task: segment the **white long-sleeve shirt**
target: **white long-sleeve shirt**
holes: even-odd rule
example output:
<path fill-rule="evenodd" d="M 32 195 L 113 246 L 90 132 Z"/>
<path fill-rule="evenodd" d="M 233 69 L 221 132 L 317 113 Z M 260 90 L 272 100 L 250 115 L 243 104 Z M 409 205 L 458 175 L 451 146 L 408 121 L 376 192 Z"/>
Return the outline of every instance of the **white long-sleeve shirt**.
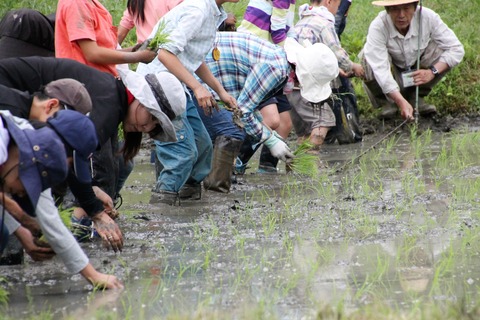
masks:
<path fill-rule="evenodd" d="M 399 90 L 399 86 L 394 79 L 391 72 L 389 56 L 393 64 L 402 69 L 407 69 L 415 65 L 417 60 L 417 51 L 419 39 L 419 21 L 420 7 L 418 7 L 412 19 L 409 30 L 405 36 L 398 32 L 386 11 L 380 12 L 370 25 L 364 50 L 364 55 L 367 62 L 370 66 L 377 81 L 385 94 Z M 421 57 L 429 45 L 433 41 L 443 52 L 440 56 L 438 61 L 445 62 L 451 68 L 460 63 L 464 55 L 464 48 L 452 30 L 441 20 L 440 16 L 430 9 L 423 7 L 421 12 L 422 24 L 422 28 L 420 50 Z"/>

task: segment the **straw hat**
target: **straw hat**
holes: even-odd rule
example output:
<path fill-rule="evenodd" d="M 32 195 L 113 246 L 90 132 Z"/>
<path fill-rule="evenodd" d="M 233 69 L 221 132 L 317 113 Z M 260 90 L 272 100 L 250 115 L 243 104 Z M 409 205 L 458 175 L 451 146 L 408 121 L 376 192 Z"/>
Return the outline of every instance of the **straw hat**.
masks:
<path fill-rule="evenodd" d="M 419 2 L 419 0 L 385 0 L 381 1 L 373 1 L 372 4 L 378 6 L 385 6 L 383 7 L 390 6 L 394 6 L 406 4 L 411 3 Z"/>

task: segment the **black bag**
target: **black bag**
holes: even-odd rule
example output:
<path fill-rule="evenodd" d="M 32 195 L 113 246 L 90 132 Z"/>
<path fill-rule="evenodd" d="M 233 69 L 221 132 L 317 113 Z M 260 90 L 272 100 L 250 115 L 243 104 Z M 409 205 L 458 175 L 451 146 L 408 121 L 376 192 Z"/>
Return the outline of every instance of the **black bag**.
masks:
<path fill-rule="evenodd" d="M 356 143 L 362 141 L 363 135 L 360 129 L 358 109 L 356 96 L 350 81 L 348 78 L 340 77 L 342 84 L 338 89 L 332 89 L 333 97 L 333 102 L 331 106 L 336 118 L 336 126 L 329 131 L 325 140 L 326 143 L 334 143 L 336 139 L 339 144 L 345 144 Z"/>

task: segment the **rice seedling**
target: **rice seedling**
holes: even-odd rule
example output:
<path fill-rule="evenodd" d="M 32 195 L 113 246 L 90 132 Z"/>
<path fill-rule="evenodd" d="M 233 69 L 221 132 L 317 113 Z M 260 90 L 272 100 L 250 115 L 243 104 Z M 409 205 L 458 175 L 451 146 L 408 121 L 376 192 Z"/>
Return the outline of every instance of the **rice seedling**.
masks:
<path fill-rule="evenodd" d="M 295 173 L 305 175 L 312 177 L 316 177 L 319 173 L 318 164 L 318 155 L 312 154 L 311 152 L 316 147 L 307 139 L 298 146 L 294 153 L 294 157 L 289 166 L 291 170 Z"/>
<path fill-rule="evenodd" d="M 148 49 L 156 51 L 163 44 L 165 44 L 171 41 L 169 38 L 169 32 L 168 34 L 165 30 L 167 23 L 163 20 L 162 19 L 158 25 L 158 28 L 156 32 L 154 37 L 150 40 L 150 39 L 146 41 L 146 45 Z"/>
<path fill-rule="evenodd" d="M 9 298 L 9 293 L 2 285 L 6 284 L 6 280 L 2 277 L 0 277 L 0 305 L 7 305 Z"/>
<path fill-rule="evenodd" d="M 76 226 L 72 224 L 71 219 L 71 218 L 74 208 L 72 207 L 73 208 L 65 209 L 59 208 L 58 211 L 60 217 L 64 225 L 75 234 L 75 228 Z M 39 239 L 40 242 L 48 243 L 47 239 L 46 239 L 45 235 L 42 235 Z"/>

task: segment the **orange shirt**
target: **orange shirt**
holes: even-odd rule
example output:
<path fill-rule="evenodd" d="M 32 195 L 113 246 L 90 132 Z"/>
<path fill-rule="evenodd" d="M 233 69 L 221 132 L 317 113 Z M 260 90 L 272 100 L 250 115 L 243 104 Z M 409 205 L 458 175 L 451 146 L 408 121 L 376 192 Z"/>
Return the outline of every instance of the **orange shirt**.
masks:
<path fill-rule="evenodd" d="M 96 0 L 59 0 L 57 5 L 55 29 L 55 53 L 57 58 L 67 58 L 75 60 L 95 68 L 99 70 L 107 72 L 116 76 L 117 74 L 115 64 L 108 65 L 92 63 L 87 61 L 77 41 L 78 40 L 86 39 L 96 41 L 98 46 L 113 49 L 117 49 L 117 30 L 113 25 L 113 21 L 109 12 L 101 3 Z"/>

